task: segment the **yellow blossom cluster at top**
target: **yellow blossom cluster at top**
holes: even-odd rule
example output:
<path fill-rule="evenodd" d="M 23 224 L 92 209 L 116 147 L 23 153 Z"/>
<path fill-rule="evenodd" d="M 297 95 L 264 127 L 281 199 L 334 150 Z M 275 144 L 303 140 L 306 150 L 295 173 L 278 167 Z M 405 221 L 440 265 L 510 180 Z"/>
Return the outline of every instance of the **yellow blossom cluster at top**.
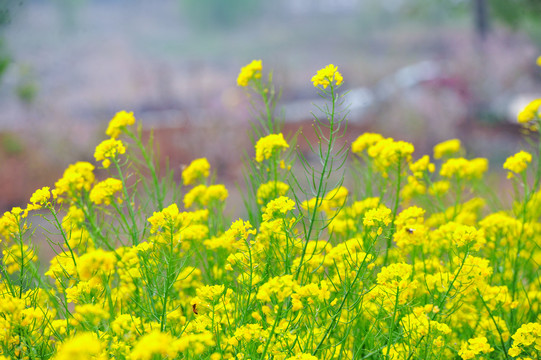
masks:
<path fill-rule="evenodd" d="M 488 170 L 488 160 L 485 158 L 477 158 L 470 160 L 463 158 L 451 158 L 445 162 L 442 166 L 440 171 L 440 175 L 447 178 L 456 177 L 467 179 L 477 179 L 481 178 L 482 174 Z"/>
<path fill-rule="evenodd" d="M 194 160 L 183 170 L 182 174 L 183 184 L 186 185 L 193 185 L 198 181 L 208 177 L 210 173 L 210 164 L 206 158 L 199 158 Z"/>
<path fill-rule="evenodd" d="M 261 162 L 265 160 L 270 158 L 281 150 L 289 148 L 289 146 L 284 137 L 282 133 L 277 134 L 271 134 L 265 137 L 260 138 L 257 142 L 255 146 L 256 158 L 255 156 L 257 162 Z"/>
<path fill-rule="evenodd" d="M 94 156 L 96 161 L 102 161 L 103 168 L 108 168 L 111 163 L 111 159 L 116 159 L 118 154 L 123 154 L 127 151 L 125 147 L 121 140 L 116 139 L 112 138 L 103 141 L 96 147 Z"/>
<path fill-rule="evenodd" d="M 524 151 L 520 151 L 514 155 L 507 158 L 503 166 L 504 169 L 510 170 L 507 177 L 512 178 L 514 173 L 519 174 L 523 172 L 527 169 L 528 165 L 532 160 L 532 155 L 529 153 Z"/>
<path fill-rule="evenodd" d="M 103 204 L 108 205 L 111 203 L 112 197 L 123 189 L 123 184 L 121 180 L 113 178 L 109 178 L 105 180 L 94 185 L 89 195 L 90 200 L 97 205 Z"/>
<path fill-rule="evenodd" d="M 539 109 L 541 106 L 541 99 L 536 99 L 532 101 L 518 114 L 518 122 L 521 123 L 527 123 L 536 119 L 539 119 Z"/>
<path fill-rule="evenodd" d="M 321 69 L 313 76 L 311 80 L 315 88 L 316 87 L 321 86 L 325 89 L 332 83 L 334 82 L 336 86 L 342 85 L 343 79 L 342 74 L 338 70 L 336 66 L 332 64 L 330 64 L 325 67 Z"/>
<path fill-rule="evenodd" d="M 256 79 L 260 79 L 262 75 L 261 71 L 262 71 L 262 60 L 254 60 L 242 68 L 238 76 L 237 81 L 238 86 L 244 87 L 248 86 L 250 80 Z"/>
<path fill-rule="evenodd" d="M 116 113 L 109 123 L 106 131 L 106 135 L 110 136 L 112 138 L 116 139 L 121 133 L 122 129 L 135 123 L 135 118 L 132 112 L 121 111 Z"/>
<path fill-rule="evenodd" d="M 453 155 L 457 153 L 461 150 L 461 143 L 459 139 L 451 139 L 438 144 L 434 147 L 434 158 L 436 159 L 440 159 L 446 156 Z"/>

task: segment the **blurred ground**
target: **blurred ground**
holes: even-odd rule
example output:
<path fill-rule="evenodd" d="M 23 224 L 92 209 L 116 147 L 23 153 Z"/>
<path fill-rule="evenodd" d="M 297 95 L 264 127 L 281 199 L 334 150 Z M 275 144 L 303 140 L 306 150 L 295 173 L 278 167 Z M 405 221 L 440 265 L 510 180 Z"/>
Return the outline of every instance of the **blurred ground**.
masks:
<path fill-rule="evenodd" d="M 263 59 L 265 71 L 273 70 L 275 81 L 282 89 L 281 107 L 299 103 L 306 116 L 288 124 L 286 130 L 293 134 L 299 126 L 310 129 L 310 103 L 318 98 L 309 80 L 318 69 L 330 63 L 338 65 L 345 78 L 344 89 L 364 89 L 378 99 L 350 116 L 351 125 L 346 138 L 351 141 L 364 131 L 374 131 L 415 143 L 418 157 L 439 141 L 459 137 L 474 155 L 491 157 L 493 168 L 498 169 L 509 154 L 516 150 L 521 139 L 509 113 L 510 104 L 519 94 L 541 94 L 540 73 L 534 62 L 540 51 L 524 34 L 496 26 L 484 43 L 475 38 L 469 19 L 429 24 L 406 20 L 374 23 L 371 16 L 352 5 L 355 1 L 328 1 L 334 8 L 312 8 L 302 1 L 292 1 L 277 14 L 259 16 L 242 28 L 210 29 L 191 27 L 177 1 L 82 1 L 74 8 L 61 7 L 62 2 L 29 1 L 20 7 L 4 33 L 14 61 L 0 83 L 0 209 L 24 204 L 36 188 L 53 184 L 68 164 L 80 160 L 93 161 L 93 148 L 105 137 L 103 131 L 111 117 L 119 110 L 133 111 L 146 129 L 155 128 L 161 155 L 170 157 L 170 165 L 180 176 L 180 167 L 197 157 L 207 156 L 220 181 L 225 183 L 238 201 L 234 185 L 241 180 L 241 152 L 252 153 L 248 135 L 250 115 L 247 97 L 235 84 L 239 68 L 253 59 Z M 416 81 L 401 70 L 426 61 L 437 64 L 438 71 L 433 78 Z"/>

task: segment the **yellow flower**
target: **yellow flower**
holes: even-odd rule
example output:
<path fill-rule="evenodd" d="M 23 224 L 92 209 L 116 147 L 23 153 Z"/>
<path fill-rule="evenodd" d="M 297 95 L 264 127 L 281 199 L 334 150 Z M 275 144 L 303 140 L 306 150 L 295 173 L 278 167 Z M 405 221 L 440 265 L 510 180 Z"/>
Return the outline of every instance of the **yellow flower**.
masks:
<path fill-rule="evenodd" d="M 1 266 L 5 266 L 6 270 L 9 274 L 13 274 L 15 272 L 20 270 L 22 266 L 28 266 L 29 262 L 35 262 L 38 260 L 33 250 L 26 245 L 15 244 L 8 248 L 2 250 L 4 264 Z"/>
<path fill-rule="evenodd" d="M 324 88 L 326 88 L 334 81 L 337 86 L 343 82 L 343 78 L 340 72 L 339 73 L 337 67 L 330 63 L 329 65 L 321 69 L 313 76 L 311 80 L 313 83 L 314 87 L 318 87 L 320 84 Z"/>
<path fill-rule="evenodd" d="M 120 134 L 123 128 L 127 126 L 135 124 L 135 119 L 132 112 L 120 111 L 113 117 L 109 123 L 108 127 L 106 131 L 106 135 L 110 136 L 111 138 L 116 139 Z"/>
<path fill-rule="evenodd" d="M 387 178 L 387 171 L 390 166 L 394 166 L 404 159 L 407 163 L 411 161 L 411 156 L 414 151 L 414 146 L 410 143 L 402 141 L 396 141 L 391 138 L 386 138 L 377 142 L 368 148 L 368 155 L 374 159 L 374 163 L 377 169 L 382 172 L 383 176 Z"/>
<path fill-rule="evenodd" d="M 108 168 L 111 162 L 110 159 L 116 158 L 117 154 L 124 154 L 126 150 L 122 142 L 122 141 L 113 138 L 102 141 L 98 146 L 97 145 L 94 156 L 97 161 L 102 161 L 103 168 Z"/>
<path fill-rule="evenodd" d="M 0 235 L 7 240 L 11 238 L 16 236 L 20 231 L 25 229 L 25 224 L 21 225 L 19 222 L 27 216 L 27 212 L 23 211 L 20 207 L 14 207 L 11 211 L 5 212 L 1 218 L 0 216 Z"/>
<path fill-rule="evenodd" d="M 194 203 L 198 203 L 202 205 L 203 205 L 205 196 L 207 190 L 206 186 L 201 184 L 196 186 L 189 191 L 189 192 L 185 194 L 183 201 L 186 209 L 190 208 Z"/>
<path fill-rule="evenodd" d="M 409 166 L 415 178 L 422 179 L 424 174 L 427 172 L 434 172 L 435 168 L 434 164 L 430 162 L 430 159 L 428 155 L 425 155 L 415 162 L 412 162 Z"/>
<path fill-rule="evenodd" d="M 26 213 L 29 211 L 41 209 L 49 204 L 49 200 L 51 196 L 50 187 L 43 187 L 43 188 L 36 190 L 33 194 L 30 199 L 30 203 L 32 203 L 27 206 Z"/>
<path fill-rule="evenodd" d="M 88 326 L 96 327 L 104 320 L 108 320 L 110 316 L 109 312 L 101 305 L 97 304 L 85 304 L 81 305 L 75 306 L 75 312 L 72 313 L 73 317 L 69 322 L 74 326 L 82 325 L 83 327 Z"/>
<path fill-rule="evenodd" d="M 70 200 L 74 200 L 82 190 L 89 191 L 95 179 L 94 172 L 93 174 L 94 166 L 87 162 L 77 162 L 77 163 L 69 165 L 67 169 L 65 170 L 62 178 L 55 183 L 55 189 L 52 190 L 52 194 L 55 199 L 59 198 L 58 201 L 63 202 L 61 196 L 64 195 Z"/>
<path fill-rule="evenodd" d="M 482 177 L 483 173 L 488 170 L 488 160 L 485 158 L 477 158 L 472 160 L 468 160 L 463 158 L 451 158 L 444 163 L 441 168 L 440 172 L 440 176 L 450 178 L 455 177 L 467 179 L 478 179 Z"/>
<path fill-rule="evenodd" d="M 174 230 L 180 226 L 180 217 L 179 210 L 176 204 L 174 202 L 173 204 L 159 212 L 154 212 L 152 216 L 148 220 L 152 225 L 151 229 L 151 233 L 156 233 L 160 228 L 165 229 L 169 229 Z"/>
<path fill-rule="evenodd" d="M 539 66 L 541 66 L 541 56 L 539 56 L 536 61 L 536 64 Z"/>
<path fill-rule="evenodd" d="M 237 81 L 238 86 L 244 87 L 248 86 L 249 81 L 253 79 L 257 79 L 261 78 L 262 74 L 261 75 L 262 67 L 262 60 L 253 60 L 252 62 L 245 66 L 241 68 L 241 70 L 238 76 Z"/>
<path fill-rule="evenodd" d="M 352 143 L 352 152 L 358 154 L 370 147 L 379 141 L 384 139 L 382 135 L 375 133 L 365 133 L 361 135 Z"/>
<path fill-rule="evenodd" d="M 107 252 L 102 249 L 96 249 L 96 250 L 88 252 L 82 255 L 77 262 L 77 267 L 80 279 L 84 281 L 89 281 L 92 277 L 105 274 L 106 275 L 110 274 L 113 271 L 118 260 L 115 255 L 115 252 L 111 251 Z"/>
<path fill-rule="evenodd" d="M 277 134 L 272 134 L 265 137 L 259 139 L 255 145 L 256 159 L 257 162 L 261 162 L 266 159 L 268 159 L 275 154 L 278 150 L 289 148 L 289 146 L 284 138 L 282 133 Z"/>
<path fill-rule="evenodd" d="M 262 217 L 264 221 L 268 221 L 276 218 L 280 216 L 280 214 L 285 214 L 289 211 L 295 209 L 295 202 L 289 198 L 284 196 L 282 196 L 269 202 L 266 206 L 265 212 Z"/>
<path fill-rule="evenodd" d="M 260 185 L 257 191 L 257 200 L 258 204 L 262 205 L 275 198 L 280 196 L 284 196 L 290 188 L 289 185 L 279 181 L 270 181 Z"/>
<path fill-rule="evenodd" d="M 317 357 L 307 353 L 299 353 L 294 356 L 289 357 L 285 360 L 318 360 L 318 358 Z"/>
<path fill-rule="evenodd" d="M 475 358 L 479 354 L 487 354 L 495 350 L 491 347 L 486 337 L 478 337 L 469 339 L 467 343 L 463 343 L 460 352 L 459 350 L 459 355 L 463 360 L 467 360 Z"/>
<path fill-rule="evenodd" d="M 227 199 L 228 195 L 228 191 L 223 184 L 218 184 L 216 185 L 212 185 L 208 187 L 204 185 L 197 185 L 187 193 L 185 195 L 183 200 L 185 208 L 190 208 L 195 203 L 201 206 L 206 206 L 215 201 L 223 202 Z"/>
<path fill-rule="evenodd" d="M 541 323 L 528 323 L 522 325 L 516 332 L 512 337 L 514 341 L 512 346 L 509 351 L 509 355 L 515 357 L 521 354 L 523 359 L 528 358 L 525 356 L 532 356 L 533 358 L 537 358 L 536 354 L 538 355 L 540 350 L 541 336 Z"/>
<path fill-rule="evenodd" d="M 286 275 L 282 276 L 274 277 L 270 279 L 265 283 L 261 285 L 256 296 L 257 299 L 266 302 L 271 302 L 271 296 L 276 296 L 279 302 L 282 302 L 293 293 L 294 289 L 298 287 L 296 280 L 294 280 L 292 275 Z"/>
<path fill-rule="evenodd" d="M 183 170 L 182 174 L 183 184 L 186 185 L 190 185 L 195 184 L 199 180 L 203 178 L 207 178 L 210 173 L 210 164 L 206 158 L 199 158 L 194 160 Z"/>
<path fill-rule="evenodd" d="M 518 115 L 518 122 L 521 123 L 526 123 L 531 121 L 535 119 L 539 116 L 539 109 L 541 106 L 541 99 L 535 99 L 528 104 Z"/>
<path fill-rule="evenodd" d="M 61 344 L 58 349 L 57 354 L 52 358 L 55 360 L 71 360 L 75 359 L 86 360 L 94 360 L 101 359 L 105 360 L 107 358 L 104 353 L 105 345 L 92 333 L 78 333 L 77 335 Z"/>
<path fill-rule="evenodd" d="M 503 166 L 503 168 L 511 171 L 518 174 L 522 173 L 528 167 L 528 163 L 532 162 L 532 156 L 529 152 L 521 151 L 516 154 L 507 158 Z M 509 178 L 513 177 L 513 173 L 509 172 L 507 177 Z"/>
<path fill-rule="evenodd" d="M 123 186 L 122 181 L 118 179 L 113 178 L 109 178 L 101 182 L 97 183 L 91 191 L 89 197 L 92 202 L 97 205 L 104 204 L 109 205 L 114 194 L 122 190 Z"/>
<path fill-rule="evenodd" d="M 163 333 L 157 330 L 153 330 L 152 332 L 141 337 L 132 350 L 130 358 L 136 360 L 151 360 L 157 355 L 161 355 L 162 357 L 175 358 L 178 351 L 173 345 L 175 340 L 169 333 Z"/>
<path fill-rule="evenodd" d="M 460 151 L 461 147 L 461 143 L 459 139 L 451 139 L 438 144 L 434 147 L 434 158 L 436 159 L 440 159 L 445 156 L 452 155 Z"/>
<path fill-rule="evenodd" d="M 378 226 L 377 230 L 377 234 L 380 236 L 383 230 L 382 225 L 388 226 L 391 221 L 391 216 L 392 210 L 381 204 L 378 208 L 368 210 L 365 214 L 363 220 L 363 225 L 369 227 Z"/>

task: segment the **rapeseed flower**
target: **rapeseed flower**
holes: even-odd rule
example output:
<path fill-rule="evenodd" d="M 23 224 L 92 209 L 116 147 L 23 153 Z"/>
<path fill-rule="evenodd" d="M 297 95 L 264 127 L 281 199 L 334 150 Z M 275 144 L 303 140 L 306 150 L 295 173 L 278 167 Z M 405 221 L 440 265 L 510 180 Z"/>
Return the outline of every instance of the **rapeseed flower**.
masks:
<path fill-rule="evenodd" d="M 289 198 L 284 196 L 278 198 L 270 201 L 266 206 L 265 211 L 263 215 L 263 221 L 268 221 L 282 216 L 295 208 L 295 202 Z"/>
<path fill-rule="evenodd" d="M 374 159 L 374 164 L 384 177 L 387 177 L 389 168 L 398 164 L 402 161 L 410 162 L 412 154 L 414 151 L 414 146 L 410 143 L 402 141 L 396 141 L 391 138 L 386 138 L 376 142 L 368 148 L 368 155 Z"/>
<path fill-rule="evenodd" d="M 82 332 L 84 333 L 77 333 L 73 338 L 69 339 L 61 344 L 58 349 L 57 352 L 53 358 L 55 360 L 71 360 L 75 359 L 86 360 L 104 360 L 108 358 L 105 353 L 105 344 L 95 335 L 97 334 Z"/>
<path fill-rule="evenodd" d="M 256 193 L 257 200 L 258 204 L 262 205 L 280 196 L 285 196 L 290 189 L 289 185 L 283 182 L 279 181 L 269 181 L 269 182 L 261 184 L 258 189 Z"/>
<path fill-rule="evenodd" d="M 444 157 L 458 153 L 461 149 L 461 141 L 458 139 L 452 139 L 440 143 L 435 146 L 434 147 L 434 158 L 436 159 L 440 159 Z"/>
<path fill-rule="evenodd" d="M 150 360 L 157 356 L 172 358 L 176 357 L 178 350 L 173 345 L 176 339 L 170 334 L 165 332 L 161 332 L 157 330 L 153 330 L 153 331 L 141 337 L 135 345 L 130 354 L 130 358 L 136 360 Z"/>
<path fill-rule="evenodd" d="M 477 158 L 472 160 L 468 160 L 464 158 L 451 158 L 444 163 L 441 168 L 440 173 L 442 177 L 452 178 L 454 177 L 464 179 L 480 179 L 484 172 L 488 171 L 488 160 L 485 158 Z"/>
<path fill-rule="evenodd" d="M 262 60 L 253 60 L 252 62 L 245 66 L 241 68 L 241 70 L 238 76 L 237 81 L 238 86 L 244 87 L 248 86 L 250 80 L 260 79 L 262 75 L 261 71 L 262 71 Z"/>
<path fill-rule="evenodd" d="M 421 179 L 423 178 L 424 174 L 429 172 L 431 173 L 435 171 L 435 166 L 434 164 L 430 162 L 430 158 L 428 155 L 424 155 L 418 160 L 409 164 L 410 171 L 411 171 L 416 178 Z"/>
<path fill-rule="evenodd" d="M 330 64 L 325 67 L 321 69 L 313 76 L 311 80 L 313 83 L 314 87 L 322 86 L 325 90 L 333 81 L 338 87 L 343 81 L 343 78 L 341 74 L 338 70 L 337 67 L 332 64 Z"/>
<path fill-rule="evenodd" d="M 475 358 L 478 354 L 487 354 L 494 351 L 494 348 L 491 347 L 486 337 L 478 337 L 476 338 L 472 338 L 468 340 L 468 342 L 463 343 L 460 352 L 459 350 L 459 355 L 463 360 L 467 360 Z"/>
<path fill-rule="evenodd" d="M 178 206 L 174 203 L 169 206 L 158 212 L 154 212 L 152 216 L 148 220 L 152 225 L 151 229 L 151 233 L 155 233 L 162 229 L 168 229 L 172 231 L 176 231 L 180 227 L 181 217 Z"/>
<path fill-rule="evenodd" d="M 118 138 L 124 128 L 127 126 L 133 125 L 135 122 L 135 118 L 132 112 L 121 111 L 116 113 L 109 123 L 106 131 L 106 135 L 107 135 L 114 139 Z"/>
<path fill-rule="evenodd" d="M 385 138 L 381 135 L 376 133 L 364 133 L 358 137 L 351 145 L 351 149 L 353 153 L 359 154 L 379 141 L 384 139 Z"/>
<path fill-rule="evenodd" d="M 284 138 L 282 133 L 277 134 L 272 134 L 265 137 L 260 138 L 255 145 L 256 159 L 257 162 L 261 162 L 269 158 L 274 155 L 281 150 L 289 148 L 289 146 Z"/>
<path fill-rule="evenodd" d="M 210 164 L 206 158 L 199 158 L 194 160 L 183 170 L 182 174 L 183 184 L 186 185 L 192 185 L 199 181 L 208 177 L 210 173 Z"/>
<path fill-rule="evenodd" d="M 92 202 L 97 205 L 103 204 L 109 206 L 114 195 L 118 192 L 122 190 L 123 184 L 121 180 L 113 178 L 110 178 L 98 183 L 94 186 L 90 192 L 89 197 Z"/>
<path fill-rule="evenodd" d="M 27 211 L 40 209 L 48 205 L 51 196 L 50 187 L 43 187 L 43 188 L 36 190 L 33 194 L 30 199 L 30 203 L 27 208 Z"/>
<path fill-rule="evenodd" d="M 113 138 L 102 141 L 98 146 L 97 145 L 94 156 L 96 161 L 102 161 L 103 168 L 108 168 L 111 163 L 111 159 L 116 159 L 117 155 L 125 153 L 126 149 L 123 144 L 122 141 Z"/>
<path fill-rule="evenodd" d="M 502 168 L 509 170 L 507 177 L 510 178 L 514 177 L 513 172 L 519 174 L 526 170 L 529 164 L 532 160 L 532 156 L 529 152 L 521 151 L 514 155 L 507 158 Z"/>
<path fill-rule="evenodd" d="M 541 323 L 528 323 L 522 325 L 515 333 L 512 337 L 513 341 L 513 345 L 509 350 L 509 355 L 516 357 L 521 355 L 521 358 L 535 357 L 541 350 Z"/>
<path fill-rule="evenodd" d="M 95 167 L 91 164 L 87 162 L 79 162 L 69 165 L 64 172 L 62 177 L 55 183 L 55 187 L 52 191 L 52 195 L 59 202 L 63 201 L 64 197 L 71 202 L 76 198 L 84 191 L 90 191 L 95 179 L 94 171 Z"/>
<path fill-rule="evenodd" d="M 518 122 L 521 123 L 526 123 L 534 120 L 539 118 L 539 109 L 541 106 L 541 99 L 535 99 L 528 104 L 518 115 Z"/>

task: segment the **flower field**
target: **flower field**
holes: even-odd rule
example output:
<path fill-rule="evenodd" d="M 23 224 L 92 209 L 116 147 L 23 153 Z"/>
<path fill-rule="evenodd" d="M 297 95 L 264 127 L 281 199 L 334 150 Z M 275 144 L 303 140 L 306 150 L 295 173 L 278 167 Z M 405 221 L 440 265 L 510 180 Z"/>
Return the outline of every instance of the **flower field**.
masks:
<path fill-rule="evenodd" d="M 252 133 L 254 149 L 244 157 L 243 218 L 231 221 L 224 210 L 229 191 L 212 176 L 212 165 L 204 158 L 194 159 L 182 172 L 182 183 L 174 184 L 172 171 L 157 168 L 153 140 L 144 141 L 133 113 L 121 111 L 111 120 L 106 131 L 108 138 L 96 146 L 94 163 L 80 162 L 70 165 L 54 186 L 38 189 L 24 208 L 15 207 L 0 218 L 2 258 L 0 277 L 0 359 L 296 359 L 541 359 L 541 271 L 541 142 L 537 134 L 541 128 L 541 99 L 533 101 L 518 116 L 532 147 L 511 155 L 503 164 L 490 164 L 507 172 L 514 199 L 508 206 L 493 201 L 484 178 L 490 166 L 487 159 L 468 156 L 457 138 L 438 144 L 431 155 L 414 154 L 414 145 L 373 133 L 359 134 L 357 140 L 345 147 L 339 140 L 347 129 L 347 108 L 340 91 L 344 78 L 333 64 L 318 71 L 311 80 L 326 106 L 316 109 L 326 116 L 313 119 L 318 141 L 310 145 L 310 155 L 297 151 L 294 138 L 282 133 L 280 121 L 274 117 L 277 96 L 271 75 L 264 76 L 261 61 L 254 61 L 242 68 L 237 81 L 251 99 L 255 121 Z M 35 231 L 29 221 L 39 215 L 51 225 L 45 234 L 54 257 L 49 264 L 40 264 L 34 239 Z M 99 182 L 95 170 L 107 173 L 107 178 Z M 355 186 L 345 187 L 346 179 L 354 179 Z"/>

